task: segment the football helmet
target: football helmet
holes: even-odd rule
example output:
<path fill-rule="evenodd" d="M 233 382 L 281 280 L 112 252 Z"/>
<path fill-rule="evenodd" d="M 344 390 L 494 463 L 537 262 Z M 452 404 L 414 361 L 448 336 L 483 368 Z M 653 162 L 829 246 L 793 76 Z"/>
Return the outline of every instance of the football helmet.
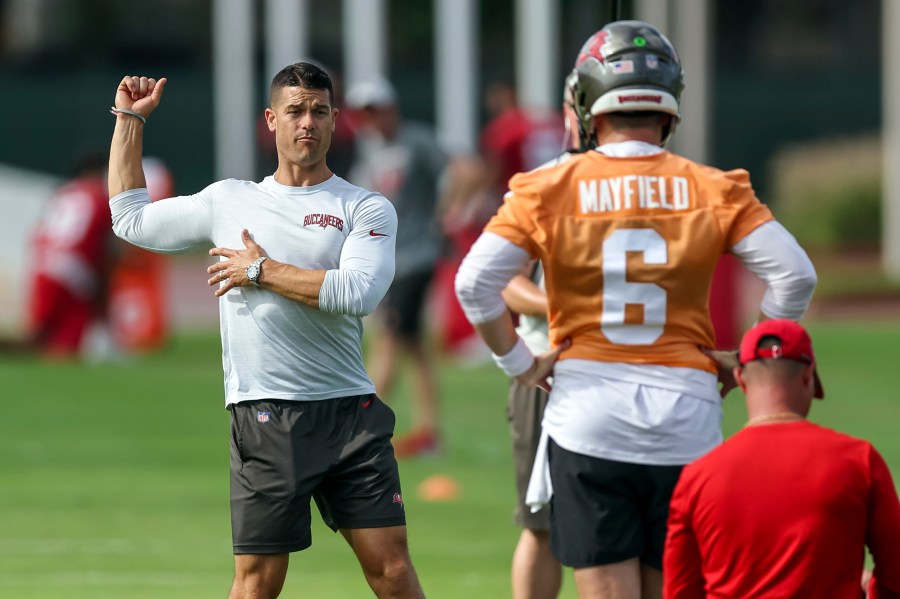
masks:
<path fill-rule="evenodd" d="M 578 134 L 578 144 L 573 148 L 579 152 L 583 152 L 593 148 L 596 144 L 593 138 L 585 128 L 580 112 L 575 103 L 578 81 L 578 76 L 577 72 L 573 70 L 565 79 L 563 91 L 563 100 L 567 107 L 576 115 L 577 125 L 577 131 L 572 133 L 569 118 L 565 118 L 566 143 L 566 147 L 569 146 L 568 142 L 571 135 Z"/>
<path fill-rule="evenodd" d="M 571 75 L 575 109 L 582 127 L 587 135 L 592 136 L 594 128 L 593 119 L 595 115 L 612 112 L 657 111 L 672 115 L 671 123 L 664 132 L 663 145 L 674 131 L 675 125 L 680 121 L 679 102 L 684 85 L 684 75 L 678 55 L 669 40 L 653 26 L 645 22 L 629 20 L 612 22 L 591 36 L 581 48 Z"/>

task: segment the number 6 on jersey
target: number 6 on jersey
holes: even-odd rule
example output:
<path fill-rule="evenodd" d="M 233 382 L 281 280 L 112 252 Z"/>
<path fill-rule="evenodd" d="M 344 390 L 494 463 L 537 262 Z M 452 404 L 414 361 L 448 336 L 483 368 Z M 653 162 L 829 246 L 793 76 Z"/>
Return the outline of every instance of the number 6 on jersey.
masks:
<path fill-rule="evenodd" d="M 666 264 L 668 260 L 666 240 L 653 229 L 617 229 L 603 242 L 603 305 L 601 319 L 601 331 L 611 342 L 623 345 L 648 345 L 653 343 L 662 335 L 666 319 L 667 298 L 665 289 L 653 283 L 627 282 L 627 252 L 643 252 L 645 264 Z M 626 304 L 634 304 L 643 306 L 643 322 L 639 324 L 626 324 Z"/>

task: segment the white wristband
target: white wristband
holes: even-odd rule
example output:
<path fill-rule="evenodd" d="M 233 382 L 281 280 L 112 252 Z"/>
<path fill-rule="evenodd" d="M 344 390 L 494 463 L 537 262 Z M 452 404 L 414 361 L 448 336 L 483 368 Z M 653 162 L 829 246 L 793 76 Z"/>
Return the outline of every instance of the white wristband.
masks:
<path fill-rule="evenodd" d="M 517 376 L 525 372 L 532 367 L 535 357 L 527 346 L 522 338 L 517 336 L 517 342 L 509 352 L 502 356 L 493 354 L 493 358 L 498 367 L 506 374 L 511 377 Z"/>

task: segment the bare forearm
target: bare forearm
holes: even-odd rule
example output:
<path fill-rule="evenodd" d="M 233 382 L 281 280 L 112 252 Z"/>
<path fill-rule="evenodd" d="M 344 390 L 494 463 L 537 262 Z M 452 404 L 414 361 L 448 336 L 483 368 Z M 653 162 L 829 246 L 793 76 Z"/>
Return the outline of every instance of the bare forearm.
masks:
<path fill-rule="evenodd" d="M 516 275 L 509 283 L 502 293 L 504 300 L 511 310 L 524 315 L 546 317 L 548 308 L 546 294 L 532 281 L 523 275 Z"/>
<path fill-rule="evenodd" d="M 262 272 L 259 278 L 259 283 L 263 287 L 287 298 L 318 309 L 320 292 L 325 279 L 326 270 L 311 270 L 301 269 L 291 265 L 277 262 L 270 259 L 263 264 Z"/>
<path fill-rule="evenodd" d="M 124 191 L 146 187 L 141 161 L 144 125 L 149 115 L 159 106 L 166 81 L 165 78 L 156 79 L 143 76 L 125 76 L 117 87 L 113 111 L 116 115 L 116 122 L 110 150 L 109 179 L 109 194 L 111 198 Z"/>
<path fill-rule="evenodd" d="M 513 325 L 512 319 L 508 313 L 503 313 L 502 315 L 492 320 L 477 324 L 472 325 L 494 354 L 499 355 L 505 355 L 512 349 L 517 340 L 518 336 Z"/>
<path fill-rule="evenodd" d="M 146 183 L 142 166 L 142 145 L 144 125 L 140 120 L 132 116 L 118 113 L 110 150 L 108 182 L 110 198 L 124 191 L 146 187 Z"/>

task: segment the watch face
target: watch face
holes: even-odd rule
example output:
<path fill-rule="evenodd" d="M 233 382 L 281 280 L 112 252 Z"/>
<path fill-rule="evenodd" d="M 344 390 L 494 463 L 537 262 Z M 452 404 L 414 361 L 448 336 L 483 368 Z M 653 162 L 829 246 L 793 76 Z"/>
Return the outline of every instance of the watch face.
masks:
<path fill-rule="evenodd" d="M 262 262 L 266 260 L 266 257 L 260 257 L 255 260 L 247 267 L 246 271 L 246 275 L 248 279 L 252 284 L 256 286 L 260 286 L 258 280 L 261 274 L 261 266 Z"/>

